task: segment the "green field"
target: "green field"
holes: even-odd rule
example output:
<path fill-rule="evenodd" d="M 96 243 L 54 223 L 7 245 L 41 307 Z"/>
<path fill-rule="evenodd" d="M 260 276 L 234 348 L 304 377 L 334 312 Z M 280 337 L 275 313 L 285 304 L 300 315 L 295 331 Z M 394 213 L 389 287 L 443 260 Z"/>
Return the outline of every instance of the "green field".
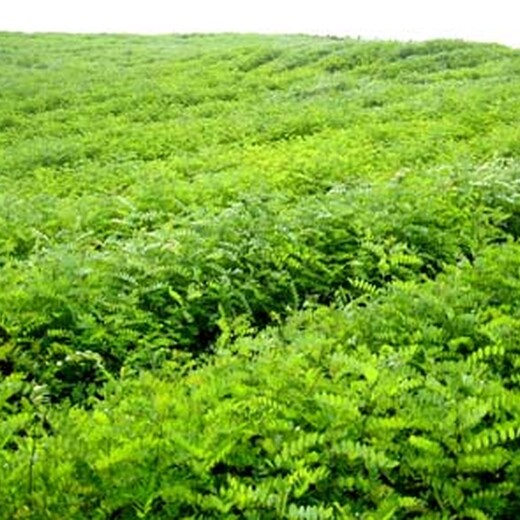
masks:
<path fill-rule="evenodd" d="M 299 36 L 218 35 L 127 36 L 0 33 L 0 520 L 263 519 L 517 519 L 520 500 L 520 51 L 497 45 L 444 40 L 410 43 Z"/>

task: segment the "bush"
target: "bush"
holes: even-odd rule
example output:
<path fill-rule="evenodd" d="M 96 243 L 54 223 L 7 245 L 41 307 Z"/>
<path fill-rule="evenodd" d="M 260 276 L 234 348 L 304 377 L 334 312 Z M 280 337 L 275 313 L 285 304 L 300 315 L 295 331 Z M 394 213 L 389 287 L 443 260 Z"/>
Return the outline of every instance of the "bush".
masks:
<path fill-rule="evenodd" d="M 457 518 L 510 519 L 520 510 L 518 377 L 520 212 L 517 50 L 452 41 L 403 44 L 300 36 L 208 35 L 144 37 L 0 34 L 0 143 L 0 519 L 258 518 L 321 519 Z"/>
<path fill-rule="evenodd" d="M 34 518 L 91 517 L 93 510 L 101 517 L 133 518 L 150 515 L 156 518 L 286 518 L 425 517 L 510 518 L 520 505 L 518 442 L 520 435 L 520 405 L 516 372 L 516 311 L 513 306 L 506 321 L 492 301 L 518 301 L 518 245 L 490 247 L 477 262 L 426 284 L 400 283 L 363 308 L 319 308 L 298 313 L 282 328 L 268 329 L 253 339 L 244 337 L 221 347 L 213 359 L 203 367 L 191 368 L 182 361 L 167 363 L 159 374 L 143 373 L 140 377 L 109 385 L 104 398 L 91 409 L 50 410 L 47 420 L 56 433 L 13 438 L 17 448 L 4 452 L 3 501 L 6 513 L 16 518 L 29 506 Z M 33 488 L 27 493 L 27 464 L 34 449 L 39 456 L 32 466 Z"/>
<path fill-rule="evenodd" d="M 339 298 L 345 302 L 394 282 L 435 276 L 447 266 L 476 256 L 485 243 L 503 240 L 514 234 L 517 188 L 510 180 L 517 172 L 516 164 L 506 167 L 488 167 L 487 177 L 481 176 L 481 170 L 424 177 L 413 175 L 386 183 L 361 187 L 336 185 L 323 194 L 310 195 L 300 202 L 285 205 L 284 199 L 268 202 L 248 196 L 214 217 L 202 218 L 173 231 L 169 225 L 153 230 L 142 230 L 128 239 L 107 239 L 101 251 L 71 245 L 43 253 L 38 261 L 4 266 L 0 310 L 6 338 L 6 373 L 21 372 L 56 388 L 57 395 L 69 395 L 59 388 L 62 370 L 57 368 L 69 356 L 93 352 L 105 370 L 116 373 L 123 365 L 149 368 L 160 365 L 176 348 L 199 354 L 211 349 L 226 323 L 245 318 L 253 329 L 259 329 L 312 301 L 325 305 Z"/>

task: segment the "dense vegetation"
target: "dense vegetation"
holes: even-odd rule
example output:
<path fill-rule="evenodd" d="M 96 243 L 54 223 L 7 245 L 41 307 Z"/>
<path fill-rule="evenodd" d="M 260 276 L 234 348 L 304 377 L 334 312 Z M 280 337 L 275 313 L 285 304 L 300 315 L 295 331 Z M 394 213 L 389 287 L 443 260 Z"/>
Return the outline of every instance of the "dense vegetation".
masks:
<path fill-rule="evenodd" d="M 146 519 L 201 518 L 295 519 L 516 518 L 520 505 L 520 53 L 507 47 L 451 41 L 419 43 L 375 42 L 301 36 L 78 36 L 0 34 L 0 519 Z"/>

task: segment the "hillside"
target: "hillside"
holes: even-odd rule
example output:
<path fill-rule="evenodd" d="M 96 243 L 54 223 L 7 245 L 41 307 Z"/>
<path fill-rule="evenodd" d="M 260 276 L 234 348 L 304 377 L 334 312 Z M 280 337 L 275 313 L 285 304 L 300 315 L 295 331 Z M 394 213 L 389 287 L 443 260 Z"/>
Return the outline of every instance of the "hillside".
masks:
<path fill-rule="evenodd" d="M 0 33 L 0 505 L 0 519 L 111 519 L 232 518 L 269 519 L 514 518 L 520 508 L 520 118 L 520 51 L 501 46 L 442 40 L 420 43 L 378 42 L 304 36 L 209 35 L 170 36 L 38 35 Z"/>

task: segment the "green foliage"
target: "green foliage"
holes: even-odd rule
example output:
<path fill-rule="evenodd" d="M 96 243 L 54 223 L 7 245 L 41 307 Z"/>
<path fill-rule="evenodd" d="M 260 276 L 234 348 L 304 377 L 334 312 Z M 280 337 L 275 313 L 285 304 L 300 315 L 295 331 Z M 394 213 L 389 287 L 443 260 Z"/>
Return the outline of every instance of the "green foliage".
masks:
<path fill-rule="evenodd" d="M 520 212 L 519 53 L 506 47 L 440 40 L 422 43 L 376 42 L 302 36 L 206 35 L 150 37 L 0 34 L 0 483 L 0 519 L 228 518 L 273 519 L 513 518 L 520 508 L 520 355 Z"/>
<path fill-rule="evenodd" d="M 148 229 L 135 221 L 132 213 L 120 219 L 122 229 L 135 229 L 131 236 L 108 237 L 94 245 L 90 236 L 76 243 L 43 250 L 25 262 L 11 262 L 3 267 L 0 314 L 10 345 L 5 357 L 14 372 L 26 372 L 48 384 L 61 378 L 57 365 L 83 352 L 101 356 L 99 374 L 93 369 L 91 376 L 95 381 L 105 369 L 115 372 L 124 365 L 149 367 L 158 365 L 176 348 L 198 353 L 211 347 L 224 325 L 245 315 L 253 330 L 264 326 L 275 316 L 282 317 L 311 300 L 328 304 L 338 298 L 345 302 L 396 281 L 435 276 L 447 265 L 473 258 L 485 243 L 504 239 L 511 233 L 507 225 L 517 211 L 505 197 L 504 202 L 488 196 L 495 184 L 506 183 L 517 175 L 517 164 L 491 167 L 487 182 L 481 181 L 481 169 L 422 177 L 411 174 L 400 180 L 356 187 L 335 185 L 324 193 L 308 195 L 295 201 L 273 196 L 272 201 L 247 195 L 217 214 L 181 222 L 175 227 L 167 221 Z M 32 363 L 45 361 L 46 371 Z"/>
<path fill-rule="evenodd" d="M 156 374 L 147 373 L 110 386 L 90 411 L 77 409 L 49 418 L 56 434 L 44 436 L 34 472 L 34 488 L 30 496 L 19 483 L 14 494 L 20 502 L 6 498 L 12 516 L 31 500 L 36 516 L 54 518 L 75 515 L 82 519 L 84 507 L 94 507 L 103 518 L 118 514 L 131 519 L 146 511 L 154 517 L 228 518 L 370 518 L 442 517 L 464 515 L 507 519 L 519 507 L 518 440 L 520 433 L 520 403 L 517 391 L 499 376 L 492 356 L 463 359 L 423 343 L 376 346 L 373 352 L 357 338 L 364 333 L 365 322 L 346 309 L 319 308 L 295 314 L 284 327 L 265 330 L 254 339 L 242 338 L 216 352 L 211 362 L 200 368 L 186 370 L 181 363 L 168 363 Z M 27 465 L 27 452 L 20 448 L 7 454 L 9 471 L 23 475 Z M 450 281 L 461 285 L 476 278 L 486 280 L 486 274 L 467 265 L 465 278 Z M 393 290 L 368 305 L 367 310 L 393 300 Z M 449 296 L 437 291 L 439 300 L 449 308 Z M 410 308 L 409 319 L 427 319 L 427 313 L 417 318 Z M 510 251 L 518 258 L 517 246 Z M 442 280 L 430 285 L 443 287 Z"/>

